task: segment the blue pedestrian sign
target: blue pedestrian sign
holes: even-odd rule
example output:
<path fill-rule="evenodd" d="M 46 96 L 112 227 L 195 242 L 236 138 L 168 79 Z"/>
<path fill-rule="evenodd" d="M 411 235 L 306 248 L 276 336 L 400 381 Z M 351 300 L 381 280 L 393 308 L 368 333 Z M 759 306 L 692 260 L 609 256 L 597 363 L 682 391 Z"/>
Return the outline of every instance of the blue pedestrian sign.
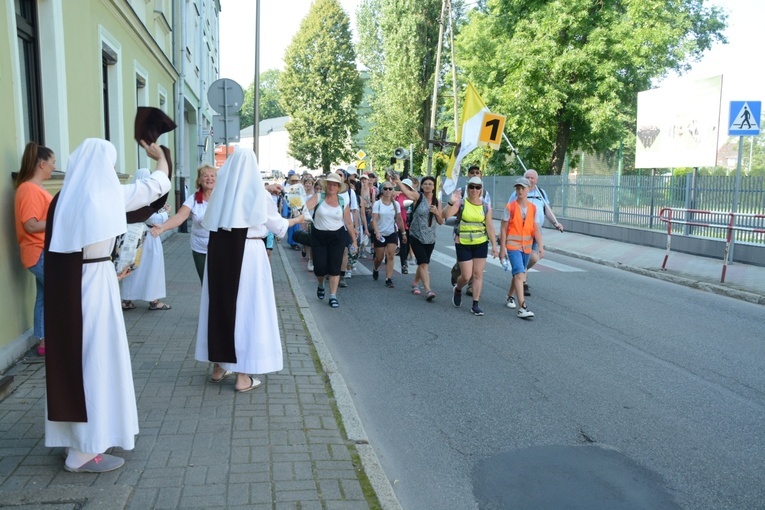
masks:
<path fill-rule="evenodd" d="M 744 136 L 759 135 L 760 131 L 761 101 L 731 101 L 730 106 L 729 123 L 728 136 Z"/>

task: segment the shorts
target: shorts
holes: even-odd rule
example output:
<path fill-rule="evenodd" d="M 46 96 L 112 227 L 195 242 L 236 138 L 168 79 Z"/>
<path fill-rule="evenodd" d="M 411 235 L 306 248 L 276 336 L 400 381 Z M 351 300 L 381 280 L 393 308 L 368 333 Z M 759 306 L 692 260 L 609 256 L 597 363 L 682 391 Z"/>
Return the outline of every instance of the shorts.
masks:
<path fill-rule="evenodd" d="M 522 252 L 521 250 L 512 250 L 507 252 L 509 261 L 510 261 L 513 276 L 517 274 L 525 273 L 529 260 L 530 254 Z"/>
<path fill-rule="evenodd" d="M 458 262 L 470 261 L 474 259 L 486 259 L 488 254 L 488 241 L 475 245 L 464 245 L 459 243 L 455 243 L 456 254 Z"/>
<path fill-rule="evenodd" d="M 398 234 L 395 232 L 389 235 L 384 236 L 384 242 L 380 242 L 376 236 L 374 239 L 374 248 L 383 248 L 389 244 L 394 244 L 394 245 L 398 244 Z"/>
<path fill-rule="evenodd" d="M 424 264 L 429 264 L 430 262 L 431 255 L 434 249 L 435 243 L 431 244 L 424 244 L 419 241 L 416 237 L 411 237 L 407 236 L 409 237 L 410 245 L 411 249 L 414 254 L 417 264 L 417 265 Z"/>

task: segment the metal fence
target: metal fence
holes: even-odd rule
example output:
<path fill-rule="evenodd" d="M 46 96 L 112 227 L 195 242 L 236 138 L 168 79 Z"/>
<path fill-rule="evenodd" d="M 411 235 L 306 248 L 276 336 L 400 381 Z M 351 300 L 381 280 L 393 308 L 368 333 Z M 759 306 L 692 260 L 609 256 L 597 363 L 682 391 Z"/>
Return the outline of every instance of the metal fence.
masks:
<path fill-rule="evenodd" d="M 592 176 L 572 175 L 540 176 L 538 186 L 545 190 L 558 218 L 574 219 L 664 231 L 667 226 L 658 219 L 660 210 L 666 207 L 711 211 L 710 221 L 716 223 L 715 213 L 727 222 L 728 213 L 734 212 L 750 214 L 765 214 L 765 176 L 742 176 L 736 194 L 736 178 L 732 176 L 704 176 L 691 173 L 681 176 L 666 175 Z M 496 176 L 486 176 L 483 181 L 492 198 L 492 204 L 495 211 L 500 211 L 512 193 L 516 177 Z M 723 239 L 726 233 L 718 229 L 687 225 L 674 225 L 672 233 L 708 238 Z M 752 232 L 737 232 L 736 241 L 750 244 L 765 245 L 765 234 Z M 765 220 L 761 218 L 738 218 L 736 226 L 757 229 L 765 229 Z M 461 177 L 459 185 L 464 186 L 467 178 Z"/>

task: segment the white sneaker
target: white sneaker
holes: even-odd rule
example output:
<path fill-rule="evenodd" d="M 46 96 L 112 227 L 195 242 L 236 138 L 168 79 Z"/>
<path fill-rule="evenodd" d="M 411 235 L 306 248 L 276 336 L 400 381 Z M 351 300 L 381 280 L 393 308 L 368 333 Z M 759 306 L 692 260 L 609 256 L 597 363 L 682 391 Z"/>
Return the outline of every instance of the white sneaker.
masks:
<path fill-rule="evenodd" d="M 534 317 L 534 313 L 530 311 L 525 307 L 527 306 L 523 306 L 518 309 L 518 310 L 517 314 L 519 318 L 530 318 Z"/>
<path fill-rule="evenodd" d="M 511 296 L 507 296 L 506 299 L 506 307 L 511 309 L 515 309 L 517 305 L 516 304 L 515 299 Z"/>
<path fill-rule="evenodd" d="M 345 278 L 349 279 L 352 278 L 352 270 L 346 270 L 345 274 Z"/>
<path fill-rule="evenodd" d="M 307 266 L 307 271 L 313 271 L 314 269 L 314 265 L 312 261 L 313 260 L 309 260 Z"/>

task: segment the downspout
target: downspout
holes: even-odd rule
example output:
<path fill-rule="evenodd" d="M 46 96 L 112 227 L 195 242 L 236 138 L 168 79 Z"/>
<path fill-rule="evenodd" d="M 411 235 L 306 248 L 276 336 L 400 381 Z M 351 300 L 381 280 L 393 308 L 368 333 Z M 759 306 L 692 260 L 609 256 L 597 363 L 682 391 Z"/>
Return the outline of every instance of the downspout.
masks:
<path fill-rule="evenodd" d="M 205 111 L 205 101 L 206 97 L 205 90 L 205 82 L 207 63 L 205 48 L 204 33 L 206 9 L 206 5 L 204 0 L 202 0 L 200 9 L 199 38 L 198 56 L 200 68 L 199 91 L 199 105 L 197 113 L 198 156 L 198 164 L 201 164 L 205 155 L 204 150 L 205 145 L 204 140 L 203 130 L 205 119 L 204 113 Z"/>
<path fill-rule="evenodd" d="M 176 86 L 176 109 L 175 120 L 177 127 L 175 130 L 175 163 L 176 211 L 179 209 L 185 199 L 185 191 L 184 186 L 186 178 L 183 169 L 183 163 L 185 151 L 185 133 L 184 108 L 185 98 L 184 87 L 185 89 L 186 59 L 185 53 L 186 43 L 186 17 L 185 0 L 177 3 L 179 7 L 177 10 L 177 22 L 176 26 L 180 31 L 177 38 L 178 44 L 176 55 L 179 60 L 179 76 Z M 179 230 L 184 233 L 187 231 L 185 222 Z"/>

